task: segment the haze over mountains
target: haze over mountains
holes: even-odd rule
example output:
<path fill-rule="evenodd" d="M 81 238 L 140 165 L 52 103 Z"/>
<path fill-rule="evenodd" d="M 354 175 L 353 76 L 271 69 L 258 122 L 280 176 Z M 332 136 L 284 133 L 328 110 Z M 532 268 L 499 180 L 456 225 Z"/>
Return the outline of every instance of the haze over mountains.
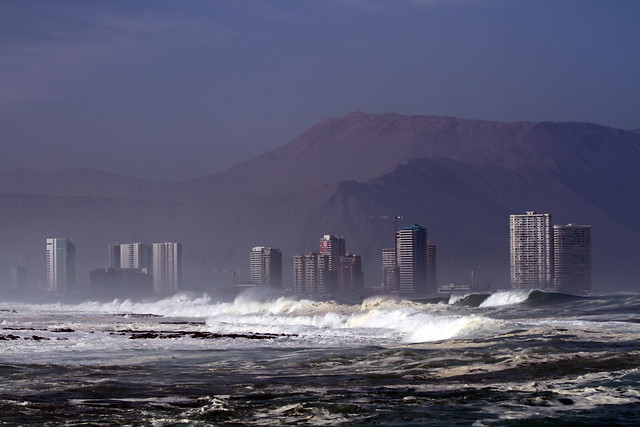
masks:
<path fill-rule="evenodd" d="M 149 182 L 95 170 L 79 169 L 47 174 L 26 170 L 0 171 L 0 281 L 8 280 L 10 268 L 25 254 L 33 282 L 43 277 L 44 238 L 70 236 L 77 243 L 78 281 L 86 285 L 89 269 L 106 265 L 108 243 L 136 241 L 179 241 L 183 243 L 185 280 L 189 287 L 203 290 L 228 285 L 234 268 L 248 278 L 248 252 L 253 245 L 268 245 L 283 249 L 285 281 L 291 280 L 291 255 L 317 249 L 320 236 L 329 233 L 345 236 L 348 250 L 363 255 L 366 287 L 378 286 L 380 279 L 380 249 L 393 245 L 393 221 L 380 217 L 402 215 L 406 224 L 417 223 L 428 228 L 430 238 L 438 247 L 438 283 L 468 283 L 472 268 L 477 281 L 488 281 L 495 288 L 508 287 L 508 214 L 533 210 L 551 213 L 555 224 L 582 223 L 592 224 L 594 288 L 598 291 L 640 290 L 640 134 L 587 123 L 504 123 L 431 116 L 374 115 L 354 112 L 343 116 L 327 119 L 278 149 L 238 165 L 223 173 L 176 183 Z"/>

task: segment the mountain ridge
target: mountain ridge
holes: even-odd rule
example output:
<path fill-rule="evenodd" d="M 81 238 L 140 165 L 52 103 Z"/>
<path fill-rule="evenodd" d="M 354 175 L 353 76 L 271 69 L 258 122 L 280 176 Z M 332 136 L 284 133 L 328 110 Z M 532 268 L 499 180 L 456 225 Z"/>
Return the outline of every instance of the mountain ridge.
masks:
<path fill-rule="evenodd" d="M 279 148 L 237 165 L 225 172 L 190 182 L 192 184 L 202 182 L 220 189 L 235 187 L 256 192 L 301 191 L 321 185 L 347 180 L 365 181 L 393 170 L 397 165 L 405 163 L 412 158 L 429 157 L 442 157 L 458 159 L 473 163 L 498 163 L 513 167 L 531 163 L 530 155 L 532 151 L 527 145 L 532 133 L 568 130 L 580 133 L 583 139 L 604 133 L 627 132 L 595 124 L 574 122 L 517 122 L 509 123 L 462 119 L 438 116 L 405 116 L 392 113 L 381 115 L 350 113 L 343 116 L 326 119 Z M 285 177 L 279 173 L 283 164 L 287 165 Z M 628 133 L 634 138 L 638 141 L 635 133 Z"/>
<path fill-rule="evenodd" d="M 556 222 L 592 223 L 596 288 L 611 283 L 638 287 L 640 248 L 640 178 L 640 134 L 595 124 L 574 122 L 491 122 L 436 116 L 379 115 L 351 113 L 323 120 L 287 144 L 222 172 L 193 180 L 166 183 L 150 182 L 107 172 L 79 169 L 48 174 L 20 171 L 0 171 L 0 252 L 9 255 L 18 248 L 37 260 L 45 238 L 59 233 L 77 240 L 83 276 L 91 268 L 106 264 L 106 245 L 118 241 L 177 240 L 183 242 L 185 254 L 185 276 L 190 286 L 201 290 L 229 284 L 232 269 L 247 278 L 248 250 L 255 245 L 279 246 L 284 252 L 285 279 L 290 282 L 291 255 L 317 249 L 318 238 L 326 233 L 345 235 L 348 250 L 362 254 L 367 285 L 379 284 L 380 250 L 393 244 L 392 222 L 378 218 L 403 215 L 406 222 L 425 225 L 438 247 L 439 283 L 466 280 L 469 268 L 498 288 L 508 286 L 508 215 L 531 210 L 550 212 Z M 6 272 L 13 261 L 0 256 L 0 269 Z"/>

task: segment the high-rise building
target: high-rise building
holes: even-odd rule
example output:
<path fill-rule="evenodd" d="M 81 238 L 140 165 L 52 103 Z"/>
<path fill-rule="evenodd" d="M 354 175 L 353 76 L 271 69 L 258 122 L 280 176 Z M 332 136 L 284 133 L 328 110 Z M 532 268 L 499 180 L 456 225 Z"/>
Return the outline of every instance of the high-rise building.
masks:
<path fill-rule="evenodd" d="M 386 248 L 382 250 L 382 283 L 385 290 L 390 291 L 398 291 L 398 271 L 396 257 L 396 248 Z"/>
<path fill-rule="evenodd" d="M 282 252 L 278 249 L 262 246 L 252 247 L 250 255 L 250 281 L 255 285 L 267 285 L 279 288 L 282 286 Z"/>
<path fill-rule="evenodd" d="M 433 292 L 437 290 L 436 260 L 436 246 L 432 241 L 427 240 L 427 288 L 429 292 Z"/>
<path fill-rule="evenodd" d="M 327 291 L 326 283 L 329 261 L 329 256 L 325 254 L 321 254 L 316 252 L 308 252 L 303 255 L 294 255 L 293 259 L 294 267 L 294 292 L 305 294 L 325 294 Z"/>
<path fill-rule="evenodd" d="M 304 293 L 305 287 L 304 273 L 305 269 L 305 264 L 304 255 L 300 254 L 295 254 L 293 257 L 293 291 L 300 294 Z"/>
<path fill-rule="evenodd" d="M 112 244 L 108 246 L 108 268 L 121 268 L 121 244 Z"/>
<path fill-rule="evenodd" d="M 250 254 L 250 281 L 255 285 L 259 285 L 264 283 L 265 279 L 264 252 L 266 248 L 262 246 L 252 247 Z"/>
<path fill-rule="evenodd" d="M 533 211 L 528 211 L 523 215 L 510 215 L 510 259 L 511 283 L 513 288 L 531 288 L 535 287 L 548 288 L 553 285 L 553 237 L 550 214 L 540 214 Z"/>
<path fill-rule="evenodd" d="M 569 224 L 567 225 L 553 225 L 553 232 L 554 262 L 554 285 L 558 291 L 573 294 L 588 294 L 591 290 L 591 225 L 577 225 Z"/>
<path fill-rule="evenodd" d="M 158 295 L 170 295 L 180 290 L 182 283 L 182 248 L 180 243 L 170 242 L 153 243 L 152 248 L 153 282 L 154 293 Z"/>
<path fill-rule="evenodd" d="M 127 269 L 149 269 L 151 262 L 151 247 L 146 244 L 135 242 L 137 243 L 120 244 L 120 268 Z"/>
<path fill-rule="evenodd" d="M 46 241 L 46 279 L 47 289 L 51 292 L 62 293 L 72 291 L 75 284 L 75 246 L 70 238 L 48 238 Z"/>
<path fill-rule="evenodd" d="M 322 278 L 322 282 L 324 287 L 327 292 L 332 292 L 337 290 L 338 284 L 338 279 L 340 264 L 340 258 L 344 256 L 346 252 L 345 238 L 332 235 L 324 235 L 320 241 L 320 246 L 319 255 L 326 257 L 326 267 L 320 271 Z"/>
<path fill-rule="evenodd" d="M 429 289 L 427 281 L 427 230 L 419 225 L 415 224 L 411 226 L 401 228 L 396 231 L 396 257 L 399 276 L 399 284 L 398 289 L 401 294 L 424 295 L 431 292 L 435 293 L 435 289 Z"/>
<path fill-rule="evenodd" d="M 364 285 L 363 275 L 361 261 L 361 256 L 348 253 L 344 256 L 340 257 L 339 265 L 338 284 L 338 289 L 342 294 L 355 291 L 362 289 Z"/>
<path fill-rule="evenodd" d="M 338 271 L 339 267 L 340 257 L 345 256 L 345 239 L 342 237 L 337 237 L 333 235 L 324 235 L 320 241 L 320 254 L 324 254 L 328 255 L 328 267 L 330 271 Z"/>

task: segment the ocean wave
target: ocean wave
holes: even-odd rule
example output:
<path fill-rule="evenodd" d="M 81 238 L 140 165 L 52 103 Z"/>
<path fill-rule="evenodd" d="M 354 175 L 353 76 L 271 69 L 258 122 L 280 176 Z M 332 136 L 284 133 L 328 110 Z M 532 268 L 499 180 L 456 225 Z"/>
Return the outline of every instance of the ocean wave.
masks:
<path fill-rule="evenodd" d="M 587 297 L 573 295 L 556 292 L 544 291 L 536 289 L 513 289 L 515 290 L 496 291 L 490 294 L 486 293 L 472 293 L 453 295 L 450 297 L 447 304 L 457 306 L 487 308 L 513 305 L 525 303 L 531 306 L 541 306 L 562 303 L 570 301 L 587 299 Z"/>
<path fill-rule="evenodd" d="M 234 333 L 269 333 L 300 336 L 310 339 L 322 339 L 325 343 L 335 337 L 337 343 L 344 343 L 346 339 L 353 339 L 363 343 L 374 343 L 378 340 L 412 343 L 468 338 L 487 337 L 504 332 L 504 322 L 488 317 L 486 308 L 513 306 L 521 304 L 542 305 L 557 303 L 579 297 L 533 290 L 517 290 L 499 291 L 492 294 L 468 294 L 450 298 L 448 304 L 413 301 L 396 296 L 379 296 L 368 298 L 360 304 L 341 304 L 334 301 L 316 301 L 311 299 L 284 297 L 280 293 L 267 290 L 250 290 L 239 295 L 231 302 L 214 301 L 209 295 L 183 292 L 160 300 L 137 301 L 116 299 L 110 302 L 89 301 L 78 304 L 44 304 L 26 305 L 19 309 L 33 312 L 110 314 L 136 319 L 146 316 L 156 316 L 200 319 L 207 331 L 227 334 Z"/>
<path fill-rule="evenodd" d="M 477 307 L 485 301 L 491 294 L 484 294 L 469 293 L 471 294 L 455 295 L 451 296 L 448 302 L 449 305 L 463 306 L 470 307 Z"/>
<path fill-rule="evenodd" d="M 556 292 L 547 292 L 539 290 L 532 291 L 527 299 L 527 304 L 534 306 L 548 305 L 587 299 L 588 297 L 579 296 L 568 294 Z"/>
<path fill-rule="evenodd" d="M 334 302 L 319 302 L 308 300 L 291 300 L 283 298 L 265 302 L 248 301 L 244 298 L 236 299 L 229 309 L 207 318 L 206 325 L 211 331 L 228 333 L 232 331 L 255 331 L 273 333 L 286 333 L 309 337 L 357 337 L 363 340 L 388 339 L 412 343 L 443 340 L 463 336 L 469 336 L 473 331 L 477 332 L 490 320 L 477 315 L 464 316 L 438 313 L 432 311 L 435 305 L 418 303 L 393 297 L 374 297 L 366 300 L 360 305 L 341 305 Z M 251 309 L 232 310 L 233 306 L 247 304 Z"/>
<path fill-rule="evenodd" d="M 518 290 L 498 291 L 493 293 L 486 298 L 479 306 L 480 308 L 503 306 L 517 304 L 521 303 L 527 300 L 533 291 L 532 289 L 516 289 Z"/>

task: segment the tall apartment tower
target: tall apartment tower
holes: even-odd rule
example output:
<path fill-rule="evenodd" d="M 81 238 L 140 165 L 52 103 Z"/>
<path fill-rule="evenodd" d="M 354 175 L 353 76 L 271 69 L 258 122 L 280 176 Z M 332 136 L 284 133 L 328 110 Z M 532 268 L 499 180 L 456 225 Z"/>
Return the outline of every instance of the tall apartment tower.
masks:
<path fill-rule="evenodd" d="M 386 248 L 382 250 L 382 283 L 385 290 L 390 291 L 398 291 L 398 271 L 396 259 L 396 248 Z"/>
<path fill-rule="evenodd" d="M 320 241 L 320 254 L 325 254 L 329 256 L 328 263 L 329 261 L 328 267 L 330 271 L 338 271 L 339 267 L 340 257 L 345 256 L 345 239 L 342 237 L 337 237 L 333 235 L 324 235 Z"/>
<path fill-rule="evenodd" d="M 573 294 L 583 295 L 591 291 L 591 225 L 577 225 L 570 224 L 566 225 L 553 225 L 554 264 L 554 285 L 558 291 Z"/>
<path fill-rule="evenodd" d="M 396 256 L 399 275 L 398 291 L 402 294 L 420 295 L 424 295 L 430 292 L 435 292 L 435 289 L 429 289 L 427 279 L 427 230 L 419 225 L 415 224 L 411 226 L 398 229 L 396 233 Z"/>
<path fill-rule="evenodd" d="M 294 292 L 302 294 L 325 294 L 327 290 L 326 282 L 329 262 L 329 256 L 325 254 L 321 254 L 316 252 L 308 252 L 302 255 L 300 254 L 293 256 L 294 272 Z"/>
<path fill-rule="evenodd" d="M 137 242 L 136 243 L 120 244 L 120 268 L 127 269 L 150 269 L 152 251 L 151 250 L 151 246 Z"/>
<path fill-rule="evenodd" d="M 540 214 L 533 211 L 528 211 L 523 215 L 510 215 L 510 259 L 511 283 L 513 288 L 531 288 L 535 287 L 548 288 L 553 286 L 553 237 L 550 214 Z"/>
<path fill-rule="evenodd" d="M 435 292 L 437 289 L 436 259 L 436 245 L 432 242 L 428 240 L 427 243 L 427 287 L 429 292 Z"/>
<path fill-rule="evenodd" d="M 338 290 L 343 293 L 353 292 L 362 289 L 364 285 L 363 275 L 361 261 L 361 257 L 358 255 L 347 253 L 346 255 L 341 257 L 339 263 L 338 286 Z"/>
<path fill-rule="evenodd" d="M 280 289 L 282 285 L 282 252 L 278 249 L 262 246 L 252 247 L 250 255 L 250 279 L 253 284 L 258 285 L 269 285 Z"/>
<path fill-rule="evenodd" d="M 326 267 L 319 272 L 323 277 L 323 284 L 327 292 L 332 292 L 337 290 L 338 286 L 340 263 L 340 258 L 345 256 L 346 248 L 345 240 L 343 237 L 339 237 L 332 235 L 324 235 L 320 241 L 319 255 L 327 258 L 326 263 Z"/>
<path fill-rule="evenodd" d="M 46 281 L 49 292 L 64 293 L 72 290 L 75 284 L 75 246 L 70 238 L 48 238 L 46 241 Z"/>
<path fill-rule="evenodd" d="M 121 268 L 121 244 L 110 244 L 108 247 L 108 268 Z"/>
<path fill-rule="evenodd" d="M 153 282 L 154 293 L 158 295 L 170 295 L 180 290 L 182 279 L 182 248 L 180 243 L 170 242 L 153 243 L 152 248 Z"/>

